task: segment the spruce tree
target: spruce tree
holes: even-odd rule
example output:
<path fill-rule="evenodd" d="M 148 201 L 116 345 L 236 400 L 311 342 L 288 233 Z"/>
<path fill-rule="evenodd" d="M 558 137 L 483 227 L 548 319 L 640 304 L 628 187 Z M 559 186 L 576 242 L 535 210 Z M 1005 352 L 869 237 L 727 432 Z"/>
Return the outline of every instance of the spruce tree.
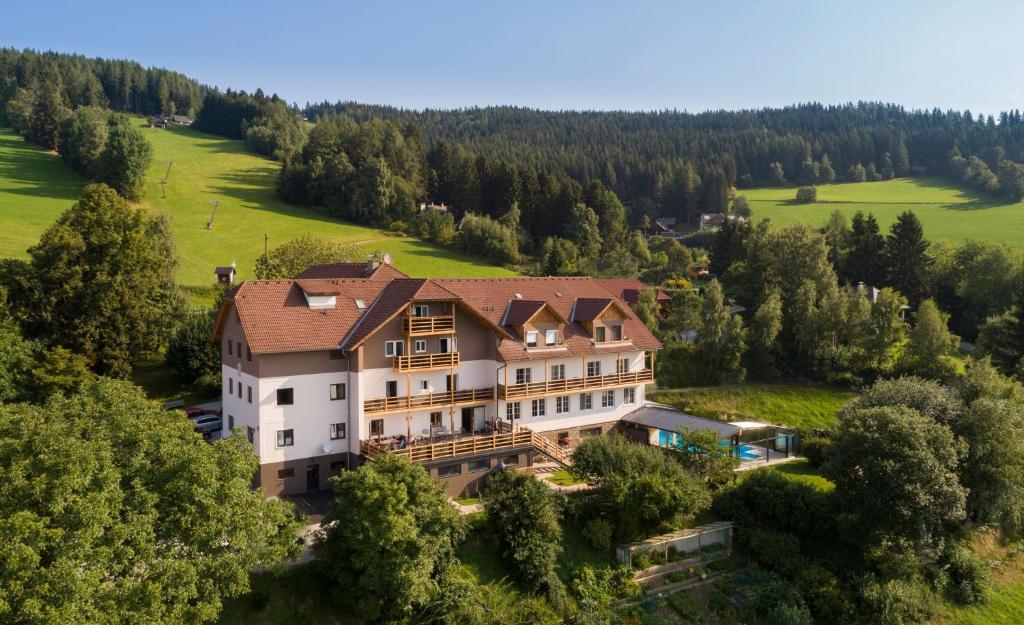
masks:
<path fill-rule="evenodd" d="M 929 242 L 924 238 L 923 227 L 914 212 L 907 211 L 900 214 L 891 228 L 890 233 L 886 240 L 883 255 L 888 274 L 888 284 L 907 297 L 912 305 L 918 305 L 930 293 L 930 270 L 933 260 L 928 254 Z"/>

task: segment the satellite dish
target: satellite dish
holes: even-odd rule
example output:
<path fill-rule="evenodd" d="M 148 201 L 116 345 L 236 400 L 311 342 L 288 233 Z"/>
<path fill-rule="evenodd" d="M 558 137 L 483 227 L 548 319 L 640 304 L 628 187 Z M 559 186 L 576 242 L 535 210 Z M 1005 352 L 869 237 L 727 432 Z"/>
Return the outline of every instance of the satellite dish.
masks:
<path fill-rule="evenodd" d="M 382 259 L 383 263 L 388 265 L 392 265 L 393 261 L 392 255 L 388 253 L 385 253 Z"/>
<path fill-rule="evenodd" d="M 324 442 L 322 446 L 323 452 L 329 454 L 333 451 L 334 447 L 332 443 L 328 441 L 329 442 Z"/>

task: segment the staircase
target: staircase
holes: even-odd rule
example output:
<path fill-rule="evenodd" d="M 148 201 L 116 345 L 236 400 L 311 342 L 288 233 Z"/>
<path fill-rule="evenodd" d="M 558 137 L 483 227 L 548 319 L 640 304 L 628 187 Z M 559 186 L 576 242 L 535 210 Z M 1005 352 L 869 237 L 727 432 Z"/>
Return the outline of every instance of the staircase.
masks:
<path fill-rule="evenodd" d="M 547 438 L 540 434 L 526 427 L 515 424 L 510 424 L 503 421 L 499 421 L 498 426 L 498 432 L 523 433 L 529 433 L 529 443 L 536 450 L 550 458 L 557 464 L 563 468 L 567 469 L 571 468 L 572 463 L 571 456 L 571 452 L 552 442 Z"/>

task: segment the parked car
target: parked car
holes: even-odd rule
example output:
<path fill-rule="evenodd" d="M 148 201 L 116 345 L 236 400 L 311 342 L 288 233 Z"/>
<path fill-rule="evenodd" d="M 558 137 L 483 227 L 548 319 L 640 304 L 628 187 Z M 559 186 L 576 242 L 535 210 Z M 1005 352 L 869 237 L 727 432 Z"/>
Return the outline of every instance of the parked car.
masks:
<path fill-rule="evenodd" d="M 191 406 L 182 409 L 189 418 L 194 418 L 208 413 L 209 411 L 207 409 L 197 406 Z"/>
<path fill-rule="evenodd" d="M 196 432 L 201 434 L 208 440 L 213 434 L 221 431 L 223 424 L 222 418 L 216 415 L 206 414 L 193 420 L 194 427 Z"/>

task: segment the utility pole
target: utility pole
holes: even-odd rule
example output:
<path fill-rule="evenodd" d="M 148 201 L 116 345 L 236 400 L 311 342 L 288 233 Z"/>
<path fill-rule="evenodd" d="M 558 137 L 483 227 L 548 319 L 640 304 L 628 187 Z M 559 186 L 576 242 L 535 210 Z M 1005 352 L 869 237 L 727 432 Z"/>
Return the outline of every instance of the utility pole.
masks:
<path fill-rule="evenodd" d="M 168 180 L 174 161 L 173 160 L 168 162 L 168 167 L 164 177 L 160 180 L 160 184 L 162 189 L 162 199 L 166 199 L 166 190 L 165 186 Z"/>
<path fill-rule="evenodd" d="M 268 246 L 269 234 L 265 232 L 264 237 L 264 258 L 269 259 Z"/>
<path fill-rule="evenodd" d="M 212 200 L 208 202 L 213 206 L 210 218 L 206 226 L 208 230 L 212 230 L 216 211 L 219 204 L 219 200 Z"/>

